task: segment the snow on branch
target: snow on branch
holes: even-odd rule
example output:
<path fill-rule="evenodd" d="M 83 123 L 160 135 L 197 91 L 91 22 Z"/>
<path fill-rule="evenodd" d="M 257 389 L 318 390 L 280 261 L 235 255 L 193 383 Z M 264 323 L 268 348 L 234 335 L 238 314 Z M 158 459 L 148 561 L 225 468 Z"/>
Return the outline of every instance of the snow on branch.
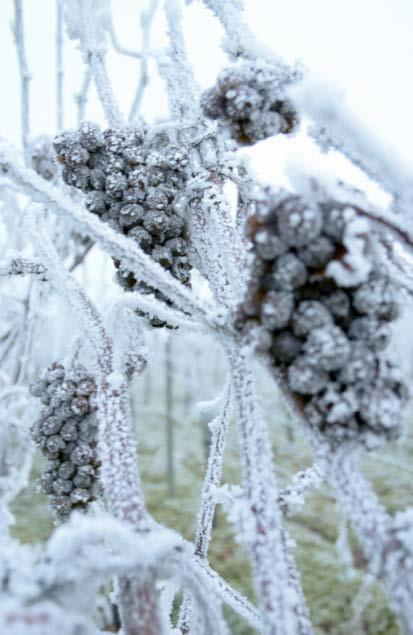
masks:
<path fill-rule="evenodd" d="M 166 83 L 171 113 L 174 119 L 180 121 L 186 118 L 193 120 L 199 118 L 199 105 L 197 85 L 193 74 L 192 67 L 188 59 L 182 29 L 182 13 L 178 0 L 164 0 L 168 31 L 169 49 L 167 58 L 158 60 L 160 71 Z"/>
<path fill-rule="evenodd" d="M 206 579 L 206 584 L 214 589 L 217 595 L 237 614 L 247 621 L 248 624 L 259 631 L 262 627 L 262 623 L 260 615 L 256 608 L 238 591 L 232 587 L 216 572 L 212 569 L 206 559 L 202 558 L 195 558 L 195 564 L 203 573 Z"/>
<path fill-rule="evenodd" d="M 334 92 L 329 86 L 309 76 L 302 83 L 297 85 L 291 91 L 294 100 L 304 114 L 309 116 L 315 125 L 310 131 L 322 149 L 326 150 L 331 148 L 341 152 L 372 179 L 383 186 L 396 200 L 401 202 L 409 215 L 409 207 L 413 199 L 413 173 L 407 168 L 394 150 L 390 150 L 387 144 L 382 143 L 350 109 L 343 96 Z"/>
<path fill-rule="evenodd" d="M 25 169 L 18 161 L 12 149 L 1 142 L 0 147 L 0 167 L 4 174 L 20 185 L 25 193 L 29 195 L 33 200 L 45 204 L 56 212 L 65 214 L 76 226 L 79 231 L 99 243 L 103 249 L 119 260 L 140 279 L 158 289 L 178 307 L 204 322 L 216 326 L 222 327 L 223 321 L 217 308 L 200 301 L 194 293 L 176 281 L 172 276 L 140 249 L 136 242 L 114 231 L 110 226 L 77 205 L 61 190 L 47 182 L 30 169 Z"/>
<path fill-rule="evenodd" d="M 271 50 L 266 47 L 258 40 L 249 27 L 243 16 L 243 0 L 228 0 L 224 2 L 220 0 L 203 0 L 204 5 L 217 17 L 224 29 L 226 36 L 223 46 L 228 55 L 236 59 L 242 57 L 249 59 L 256 59 L 276 65 L 281 69 L 282 67 L 286 73 L 295 75 L 296 71 L 290 68 Z"/>
<path fill-rule="evenodd" d="M 140 20 L 142 33 L 142 50 L 139 55 L 140 59 L 140 76 L 131 108 L 128 121 L 133 122 L 138 115 L 145 89 L 149 82 L 148 63 L 148 58 L 151 53 L 150 48 L 150 38 L 151 28 L 158 4 L 160 0 L 151 0 L 148 9 L 142 12 Z M 127 54 L 125 49 L 117 47 L 115 45 L 114 33 L 111 30 L 112 40 L 116 49 L 120 52 Z M 128 51 L 129 55 L 132 52 Z"/>
<path fill-rule="evenodd" d="M 123 117 L 116 101 L 107 71 L 105 60 L 107 40 L 110 29 L 111 20 L 110 11 L 110 0 L 61 0 L 63 5 L 64 17 L 68 34 L 71 39 L 78 40 L 83 51 L 85 63 L 89 65 L 103 109 L 109 125 L 117 128 L 123 124 Z"/>
<path fill-rule="evenodd" d="M 285 515 L 289 516 L 301 510 L 305 503 L 305 495 L 318 488 L 322 484 L 324 477 L 324 472 L 321 466 L 315 464 L 307 469 L 296 473 L 293 478 L 290 486 L 280 491 L 278 495 L 278 502 L 282 511 Z"/>
<path fill-rule="evenodd" d="M 32 275 L 37 276 L 40 280 L 45 281 L 47 280 L 47 271 L 44 265 L 38 261 L 29 259 L 17 253 L 9 253 L 8 257 L 5 261 L 0 261 L 0 276 L 15 276 Z"/>
<path fill-rule="evenodd" d="M 21 123 L 22 145 L 26 163 L 29 164 L 30 160 L 29 150 L 30 138 L 30 99 L 29 88 L 31 77 L 28 66 L 25 45 L 25 40 L 23 18 L 23 0 L 14 0 L 14 20 L 13 29 L 18 58 L 21 92 Z"/>
<path fill-rule="evenodd" d="M 335 453 L 329 453 L 322 459 L 329 479 L 339 503 L 349 518 L 368 560 L 370 572 L 384 584 L 392 607 L 406 634 L 411 635 L 413 631 L 413 557 L 412 544 L 409 538 L 413 533 L 412 515 L 407 513 L 404 517 L 402 513 L 393 520 L 383 507 L 369 484 L 360 472 L 356 456 L 347 450 L 342 450 Z M 408 523 L 402 523 L 403 518 Z"/>
<path fill-rule="evenodd" d="M 229 423 L 229 417 L 231 408 L 231 386 L 229 382 L 226 387 L 222 410 L 218 414 L 209 424 L 211 435 L 211 444 L 208 459 L 207 469 L 205 474 L 201 496 L 201 506 L 197 518 L 194 544 L 196 557 L 206 559 L 209 545 L 216 503 L 214 496 L 215 489 L 220 485 L 222 474 L 225 444 Z M 179 619 L 179 627 L 182 633 L 190 632 L 190 627 L 192 610 L 190 596 L 187 594 L 182 603 Z"/>
<path fill-rule="evenodd" d="M 313 633 L 301 588 L 298 573 L 289 551 L 288 540 L 277 498 L 277 489 L 272 462 L 272 454 L 266 425 L 257 400 L 254 372 L 252 368 L 251 352 L 245 349 L 237 352 L 229 350 L 228 354 L 234 390 L 234 400 L 238 421 L 243 487 L 245 494 L 245 530 L 240 538 L 249 548 L 255 576 L 255 585 L 260 604 L 263 622 L 263 632 L 276 634 L 278 628 L 287 635 L 293 634 L 309 635 Z"/>
<path fill-rule="evenodd" d="M 205 330 L 205 325 L 194 320 L 189 317 L 184 313 L 173 308 L 160 301 L 152 294 L 145 295 L 138 292 L 130 292 L 125 301 L 131 308 L 135 307 L 150 317 L 155 317 L 167 323 L 171 326 L 184 328 L 190 331 L 197 330 Z"/>

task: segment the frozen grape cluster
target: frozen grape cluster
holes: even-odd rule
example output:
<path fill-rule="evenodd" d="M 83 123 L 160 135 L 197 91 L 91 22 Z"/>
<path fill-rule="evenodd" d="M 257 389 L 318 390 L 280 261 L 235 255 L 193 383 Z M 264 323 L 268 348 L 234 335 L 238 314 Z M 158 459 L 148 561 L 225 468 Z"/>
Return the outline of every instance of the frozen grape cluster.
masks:
<path fill-rule="evenodd" d="M 268 353 L 283 377 L 309 424 L 333 444 L 346 440 L 356 440 L 371 449 L 382 439 L 392 440 L 400 435 L 402 409 L 407 399 L 407 390 L 398 368 L 387 351 L 390 335 L 390 323 L 399 316 L 398 290 L 375 259 L 367 236 L 362 257 L 369 259 L 369 268 L 362 261 L 364 276 L 362 280 L 348 276 L 348 271 L 354 264 L 346 260 L 349 248 L 348 237 L 351 225 L 356 215 L 351 206 L 335 201 L 311 202 L 285 191 L 266 190 L 257 201 L 255 213 L 249 220 L 248 230 L 251 243 L 251 269 L 248 287 L 236 319 L 237 328 L 256 334 L 257 347 Z M 333 275 L 339 265 L 347 271 L 344 277 Z"/>
<path fill-rule="evenodd" d="M 223 70 L 217 79 L 216 85 L 204 92 L 201 101 L 203 111 L 206 116 L 222 123 L 229 131 L 231 137 L 239 143 L 248 145 L 277 134 L 287 134 L 293 132 L 298 126 L 298 115 L 292 103 L 285 95 L 285 86 L 297 79 L 294 73 L 280 70 L 269 64 L 247 61 Z"/>
<path fill-rule="evenodd" d="M 30 157 L 33 169 L 46 180 L 51 181 L 56 177 L 58 170 L 52 143 L 50 138 L 46 136 L 41 136 L 34 140 L 30 147 Z"/>
<path fill-rule="evenodd" d="M 117 231 L 131 238 L 157 263 L 185 285 L 190 285 L 190 266 L 188 256 L 189 247 L 185 219 L 178 209 L 177 198 L 184 188 L 188 159 L 186 151 L 171 143 L 161 135 L 149 135 L 147 129 L 138 127 L 100 130 L 94 123 L 84 122 L 77 131 L 65 131 L 54 138 L 54 148 L 59 161 L 63 166 L 62 177 L 67 184 L 80 190 L 85 194 L 86 208 L 109 224 Z M 152 293 L 159 299 L 170 304 L 162 294 L 140 281 L 118 261 L 116 262 L 118 282 L 127 290 L 137 290 L 145 294 Z M 152 318 L 151 323 L 155 326 L 164 326 L 164 322 Z"/>
<path fill-rule="evenodd" d="M 95 402 L 96 387 L 93 377 L 89 375 L 83 367 L 77 366 L 68 371 L 60 364 L 55 363 L 42 372 L 39 380 L 30 387 L 31 394 L 39 399 L 43 405 L 39 417 L 31 427 L 31 436 L 48 462 L 47 470 L 40 477 L 38 483 L 39 489 L 42 493 L 51 497 L 51 506 L 56 520 L 64 520 L 74 508 L 85 508 L 89 502 L 94 501 L 99 491 L 99 464 L 96 451 L 97 439 L 96 409 Z"/>

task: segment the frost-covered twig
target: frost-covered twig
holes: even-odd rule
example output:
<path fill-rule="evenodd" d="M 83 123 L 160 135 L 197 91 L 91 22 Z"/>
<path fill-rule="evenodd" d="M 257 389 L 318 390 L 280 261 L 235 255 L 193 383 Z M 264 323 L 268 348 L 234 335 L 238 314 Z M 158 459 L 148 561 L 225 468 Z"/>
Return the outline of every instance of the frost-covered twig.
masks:
<path fill-rule="evenodd" d="M 114 352 L 114 372 L 121 375 L 125 375 L 130 379 L 135 373 L 140 374 L 144 369 L 146 365 L 146 352 L 142 324 L 142 318 L 138 317 L 133 308 L 128 302 L 128 297 L 116 304 L 111 315 L 111 320 L 113 334 Z"/>
<path fill-rule="evenodd" d="M 83 263 L 86 257 L 93 247 L 93 245 L 94 245 L 92 241 L 88 241 L 85 248 L 84 249 L 81 253 L 76 254 L 75 258 L 74 258 L 72 263 L 69 268 L 69 271 L 72 272 L 80 265 Z"/>
<path fill-rule="evenodd" d="M 63 82 L 64 78 L 63 59 L 63 17 L 62 8 L 59 0 L 56 0 L 56 68 L 56 105 L 57 125 L 57 129 L 60 130 L 63 128 L 63 118 L 64 114 L 63 99 Z"/>
<path fill-rule="evenodd" d="M 31 77 L 28 67 L 25 46 L 23 16 L 23 0 L 14 0 L 14 20 L 13 29 L 18 58 L 20 78 L 21 94 L 21 125 L 22 143 L 26 164 L 30 165 L 29 143 L 30 145 L 30 106 L 29 85 Z"/>
<path fill-rule="evenodd" d="M 203 572 L 206 578 L 208 586 L 212 587 L 223 602 L 233 609 L 233 611 L 244 619 L 254 628 L 261 631 L 262 623 L 260 615 L 256 608 L 240 593 L 226 582 L 217 572 L 212 569 L 206 559 L 202 558 L 196 558 L 195 563 Z"/>
<path fill-rule="evenodd" d="M 139 81 L 132 104 L 129 116 L 129 121 L 133 122 L 137 117 L 144 93 L 145 89 L 149 82 L 148 65 L 148 57 L 150 53 L 150 36 L 152 23 L 155 15 L 159 0 L 150 0 L 150 4 L 146 11 L 142 11 L 140 20 L 142 33 L 142 51 L 139 55 L 140 59 L 140 76 Z M 124 49 L 122 51 L 117 47 L 117 51 L 126 53 Z"/>
<path fill-rule="evenodd" d="M 246 535 L 241 538 L 249 548 L 254 571 L 255 585 L 260 604 L 263 624 L 263 633 L 270 635 L 308 635 L 313 632 L 294 562 L 288 551 L 288 542 L 280 508 L 277 499 L 277 490 L 272 463 L 272 455 L 267 429 L 258 405 L 251 356 L 246 350 L 236 351 L 232 350 L 228 353 L 234 389 L 234 402 L 238 420 L 243 485 L 248 507 L 249 525 Z"/>
<path fill-rule="evenodd" d="M 305 500 L 304 496 L 320 486 L 324 478 L 324 471 L 317 463 L 306 470 L 300 471 L 294 475 L 290 486 L 281 490 L 278 495 L 278 504 L 285 515 L 290 515 L 298 511 L 303 507 Z"/>
<path fill-rule="evenodd" d="M 191 120 L 195 120 L 199 112 L 199 106 L 197 85 L 187 55 L 182 29 L 182 15 L 180 6 L 177 0 L 164 0 L 168 31 L 169 43 L 168 62 L 159 60 L 159 64 L 161 72 L 166 82 L 171 113 L 172 117 L 178 121 L 187 118 Z"/>
<path fill-rule="evenodd" d="M 400 220 L 396 215 L 389 212 L 383 213 L 376 210 L 363 209 L 354 205 L 354 208 L 358 215 L 363 216 L 371 221 L 379 227 L 387 231 L 385 232 L 391 235 L 393 239 L 403 243 L 403 245 L 409 249 L 409 251 L 413 250 L 413 231 L 408 227 L 402 224 Z M 389 240 L 388 234 L 384 240 Z"/>
<path fill-rule="evenodd" d="M 211 444 L 207 468 L 204 480 L 201 498 L 201 507 L 197 519 L 195 539 L 195 555 L 206 559 L 211 535 L 212 525 L 215 508 L 215 503 L 213 494 L 216 487 L 219 487 L 221 481 L 226 438 L 229 424 L 229 419 L 231 407 L 231 386 L 230 382 L 226 388 L 226 394 L 221 412 L 208 424 L 211 434 Z"/>
<path fill-rule="evenodd" d="M 194 293 L 179 283 L 166 271 L 139 248 L 136 242 L 114 231 L 110 226 L 77 205 L 63 192 L 40 177 L 32 170 L 23 168 L 16 159 L 14 152 L 7 145 L 0 144 L 0 169 L 10 178 L 20 184 L 23 188 L 34 200 L 45 204 L 59 213 L 63 213 L 70 219 L 75 222 L 79 231 L 101 244 L 102 248 L 124 264 L 126 268 L 136 274 L 137 278 L 160 290 L 164 295 L 180 308 L 209 325 L 217 328 L 224 327 L 223 317 L 215 306 L 198 300 Z"/>
<path fill-rule="evenodd" d="M 105 61 L 105 51 L 104 46 L 97 34 L 97 27 L 95 23 L 95 16 L 92 10 L 92 4 L 91 0 L 79 3 L 79 8 L 81 16 L 81 26 L 82 30 L 80 40 L 84 53 L 86 63 L 89 65 L 102 106 L 107 120 L 110 126 L 119 127 L 123 125 L 123 117 L 115 98 L 108 74 Z"/>
<path fill-rule="evenodd" d="M 202 0 L 206 7 L 218 18 L 224 29 L 226 36 L 224 47 L 228 54 L 235 58 L 242 57 L 253 59 L 258 58 L 279 65 L 285 66 L 285 64 L 277 57 L 275 53 L 260 43 L 250 29 L 243 16 L 243 0 L 228 0 L 224 2 L 220 0 Z"/>
<path fill-rule="evenodd" d="M 293 89 L 294 100 L 300 108 L 302 112 L 310 117 L 315 124 L 311 132 L 323 149 L 333 148 L 341 152 L 351 161 L 365 172 L 368 176 L 381 185 L 399 201 L 408 216 L 413 198 L 413 174 L 403 163 L 394 150 L 390 151 L 388 146 L 380 142 L 366 127 L 349 108 L 342 95 L 337 95 L 327 86 L 309 77 L 304 81 L 303 85 Z"/>
<path fill-rule="evenodd" d="M 86 106 L 87 102 L 88 93 L 91 81 L 91 72 L 89 67 L 87 67 L 79 93 L 75 94 L 75 99 L 77 106 L 77 122 L 79 126 L 84 119 L 85 111 Z"/>
<path fill-rule="evenodd" d="M 27 275 L 33 275 L 38 276 L 40 280 L 44 281 L 47 280 L 47 274 L 46 269 L 41 262 L 27 258 L 16 253 L 17 254 L 9 254 L 9 257 L 4 261 L 0 261 L 0 276 Z"/>
<path fill-rule="evenodd" d="M 229 422 L 231 395 L 231 387 L 229 383 L 226 388 L 226 393 L 221 411 L 208 425 L 211 432 L 211 442 L 207 468 L 204 479 L 201 497 L 201 505 L 197 519 L 195 537 L 195 555 L 206 560 L 209 545 L 216 503 L 214 497 L 214 490 L 220 485 L 222 474 L 225 445 Z M 188 593 L 184 598 L 180 611 L 179 622 L 179 627 L 182 634 L 190 632 L 191 612 L 191 599 Z"/>
<path fill-rule="evenodd" d="M 355 531 L 359 538 L 364 552 L 368 560 L 370 572 L 383 581 L 391 604 L 406 633 L 410 635 L 413 633 L 413 552 L 403 541 L 398 533 L 398 527 L 383 507 L 369 484 L 360 472 L 356 456 L 344 449 L 335 453 L 329 452 L 323 460 L 328 478 L 339 503 L 349 518 Z M 409 531 L 413 531 L 413 523 Z"/>
<path fill-rule="evenodd" d="M 133 306 L 151 317 L 156 317 L 166 322 L 171 326 L 184 328 L 190 331 L 197 331 L 206 329 L 203 325 L 188 317 L 184 313 L 173 308 L 160 301 L 152 294 L 145 295 L 137 292 L 131 292 L 125 300 L 132 309 Z"/>

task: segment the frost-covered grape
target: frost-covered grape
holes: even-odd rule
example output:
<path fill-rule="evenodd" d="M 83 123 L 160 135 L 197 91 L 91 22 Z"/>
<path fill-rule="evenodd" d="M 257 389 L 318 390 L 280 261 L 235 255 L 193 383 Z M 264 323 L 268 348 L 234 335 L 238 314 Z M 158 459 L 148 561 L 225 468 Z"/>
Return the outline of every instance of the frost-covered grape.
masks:
<path fill-rule="evenodd" d="M 336 204 L 332 202 L 322 205 L 324 213 L 323 216 L 323 232 L 328 236 L 337 242 L 341 242 L 343 238 L 345 228 L 349 221 L 355 216 L 355 212 L 350 207 L 346 207 L 341 204 Z"/>
<path fill-rule="evenodd" d="M 267 228 L 264 228 L 257 231 L 254 237 L 254 242 L 255 250 L 259 257 L 265 260 L 272 260 L 286 251 L 287 247 L 277 235 L 273 233 Z"/>
<path fill-rule="evenodd" d="M 342 330 L 338 327 L 334 325 L 327 325 L 323 327 L 314 329 L 310 334 L 304 346 L 304 350 L 308 358 L 311 359 L 313 364 L 318 365 L 326 371 L 336 371 L 341 369 L 348 360 L 350 353 L 350 342 Z"/>
<path fill-rule="evenodd" d="M 66 462 L 61 463 L 59 469 L 59 474 L 60 478 L 65 479 L 70 479 L 73 475 L 75 471 L 75 467 L 74 464 L 69 461 L 64 461 Z"/>
<path fill-rule="evenodd" d="M 365 391 L 361 398 L 361 402 L 360 415 L 366 423 L 374 429 L 379 428 L 387 429 L 390 432 L 392 428 L 397 428 L 402 412 L 402 408 L 404 404 L 397 393 L 390 388 L 385 387 L 379 383 L 376 387 Z"/>
<path fill-rule="evenodd" d="M 47 449 L 52 453 L 56 453 L 63 449 L 65 447 L 65 443 L 64 441 L 60 435 L 53 435 L 48 437 L 47 442 Z"/>
<path fill-rule="evenodd" d="M 72 412 L 76 415 L 83 415 L 87 414 L 90 410 L 90 406 L 89 401 L 86 397 L 81 396 L 77 396 L 72 399 L 71 406 Z"/>
<path fill-rule="evenodd" d="M 40 490 L 44 495 L 48 495 L 53 493 L 53 485 L 55 478 L 55 473 L 48 471 L 43 473 L 38 480 L 38 486 Z"/>
<path fill-rule="evenodd" d="M 128 237 L 129 237 L 135 240 L 143 251 L 147 252 L 152 244 L 152 237 L 150 233 L 144 228 L 139 226 L 140 227 L 135 227 L 131 229 L 128 233 Z"/>
<path fill-rule="evenodd" d="M 345 365 L 341 370 L 338 376 L 339 381 L 345 384 L 355 384 L 359 385 L 371 382 L 375 375 L 377 370 L 377 362 L 375 354 L 367 345 L 362 342 L 352 342 L 349 357 Z"/>
<path fill-rule="evenodd" d="M 163 267 L 163 268 L 168 269 L 173 265 L 174 259 L 170 250 L 165 246 L 157 246 L 152 250 L 151 255 L 152 259 Z"/>
<path fill-rule="evenodd" d="M 76 474 L 76 475 L 73 480 L 74 485 L 77 487 L 86 489 L 90 487 L 92 483 L 92 479 L 90 475 L 84 474 L 85 475 L 80 474 Z"/>
<path fill-rule="evenodd" d="M 82 122 L 79 129 L 79 142 L 82 146 L 84 148 L 90 152 L 95 152 L 102 147 L 104 142 L 103 137 L 100 130 L 98 126 L 92 122 Z"/>
<path fill-rule="evenodd" d="M 286 253 L 277 258 L 271 272 L 266 277 L 265 282 L 266 288 L 285 291 L 291 291 L 305 284 L 307 277 L 307 271 L 303 263 L 292 253 Z"/>
<path fill-rule="evenodd" d="M 261 316 L 262 324 L 267 328 L 271 330 L 278 330 L 283 328 L 287 325 L 292 313 L 294 306 L 294 297 L 292 293 L 288 292 L 283 292 L 269 291 L 266 295 L 261 307 Z"/>
<path fill-rule="evenodd" d="M 93 416 L 91 417 L 87 417 L 82 420 L 78 426 L 79 430 L 79 439 L 86 441 L 90 441 L 96 434 L 96 424 Z"/>
<path fill-rule="evenodd" d="M 180 217 L 176 215 L 169 215 L 169 221 L 162 234 L 162 237 L 166 240 L 170 239 L 177 238 L 183 235 L 184 229 L 184 220 Z"/>
<path fill-rule="evenodd" d="M 343 424 L 352 419 L 354 415 L 359 409 L 359 402 L 356 390 L 352 388 L 348 388 L 342 389 L 341 385 L 332 381 L 321 394 L 313 397 L 310 403 L 320 414 L 320 418 L 323 423 L 334 424 Z"/>
<path fill-rule="evenodd" d="M 90 189 L 90 171 L 85 165 L 81 165 L 77 167 L 72 167 L 71 169 L 65 168 L 62 173 L 63 180 L 69 185 L 80 189 L 84 192 L 88 192 Z"/>
<path fill-rule="evenodd" d="M 145 215 L 143 222 L 143 227 L 147 230 L 149 234 L 154 235 L 161 235 L 167 228 L 169 223 L 169 219 L 166 213 L 162 211 L 154 210 L 149 210 Z"/>
<path fill-rule="evenodd" d="M 56 514 L 57 518 L 63 519 L 70 513 L 72 506 L 71 500 L 70 500 L 69 496 L 60 495 L 62 496 L 55 496 L 51 499 L 51 503 L 54 510 Z"/>
<path fill-rule="evenodd" d="M 95 390 L 95 384 L 93 380 L 91 379 L 85 378 L 87 379 L 80 380 L 76 387 L 75 386 L 75 391 L 77 396 L 89 397 L 90 395 L 94 394 Z"/>
<path fill-rule="evenodd" d="M 73 131 L 65 131 L 55 137 L 53 143 L 55 151 L 60 162 L 71 167 L 75 167 L 80 165 L 84 165 L 88 162 L 89 155 L 88 151 L 80 145 L 78 138 L 77 132 Z"/>
<path fill-rule="evenodd" d="M 124 192 L 127 188 L 127 179 L 121 171 L 112 171 L 107 175 L 106 182 L 106 189 L 110 194 L 116 198 L 122 198 Z"/>
<path fill-rule="evenodd" d="M 285 330 L 280 333 L 275 335 L 272 341 L 272 345 L 271 350 L 272 354 L 276 360 L 282 363 L 288 363 L 293 361 L 300 353 L 302 349 L 303 342 L 289 331 Z"/>
<path fill-rule="evenodd" d="M 306 266 L 313 269 L 318 269 L 326 266 L 333 257 L 335 253 L 335 246 L 329 238 L 323 235 L 320 235 L 299 250 L 299 256 Z"/>
<path fill-rule="evenodd" d="M 93 411 L 95 410 L 95 382 L 81 365 L 66 372 L 61 364 L 55 364 L 41 373 L 41 379 L 33 387 L 34 394 L 41 399 L 46 393 L 50 398 L 49 406 L 43 409 L 37 422 L 34 423 L 31 429 L 32 438 L 49 461 L 48 470 L 39 478 L 39 487 L 44 494 L 52 496 L 51 503 L 54 515 L 59 520 L 63 520 L 75 503 L 68 495 L 72 492 L 74 486 L 79 487 L 79 483 L 73 484 L 72 480 L 82 469 L 87 477 L 88 486 L 92 487 L 98 477 L 95 448 L 97 430 Z M 83 506 L 94 497 L 90 494 L 86 501 L 83 496 L 75 506 Z M 88 434 L 84 434 L 87 427 Z"/>
<path fill-rule="evenodd" d="M 146 198 L 146 191 L 140 188 L 136 187 L 132 187 L 126 189 L 123 193 L 123 203 L 127 205 L 132 204 L 140 204 L 144 202 Z"/>
<path fill-rule="evenodd" d="M 182 238 L 172 238 L 169 240 L 167 240 L 164 246 L 168 248 L 171 252 L 173 256 L 185 256 L 187 251 L 187 246 L 185 242 Z"/>
<path fill-rule="evenodd" d="M 360 340 L 361 341 L 368 344 L 373 351 L 381 351 L 386 348 L 390 340 L 390 330 L 387 324 L 381 322 L 377 319 L 373 317 L 362 317 L 353 320 L 349 326 L 348 332 L 350 339 Z"/>
<path fill-rule="evenodd" d="M 62 438 L 66 441 L 73 441 L 77 439 L 78 433 L 76 422 L 77 421 L 68 420 L 62 427 L 60 431 L 60 434 Z"/>
<path fill-rule="evenodd" d="M 399 313 L 399 306 L 396 300 L 396 293 L 393 285 L 387 278 L 377 278 L 369 281 L 361 285 L 353 294 L 353 302 L 354 306 L 359 313 L 373 316 L 387 320 L 393 320 L 397 318 Z"/>
<path fill-rule="evenodd" d="M 145 216 L 145 211 L 143 207 L 139 205 L 135 204 L 128 204 L 123 206 L 120 210 L 119 217 L 119 222 L 122 228 L 128 228 L 133 227 L 142 222 Z"/>
<path fill-rule="evenodd" d="M 62 426 L 62 422 L 59 417 L 51 415 L 42 422 L 41 427 L 42 432 L 46 435 L 53 435 L 57 434 L 60 430 Z"/>
<path fill-rule="evenodd" d="M 103 192 L 99 191 L 93 191 L 88 194 L 86 198 L 86 206 L 89 211 L 93 213 L 100 214 L 104 213 L 106 211 L 106 207 L 105 196 Z"/>
<path fill-rule="evenodd" d="M 53 492 L 58 495 L 61 495 L 68 494 L 72 491 L 73 487 L 71 480 L 58 478 L 58 479 L 54 480 L 53 485 Z"/>
<path fill-rule="evenodd" d="M 282 241 L 291 247 L 299 247 L 310 244 L 314 240 L 319 237 L 322 226 L 322 218 L 319 210 L 317 206 L 313 204 L 307 204 L 298 197 L 294 196 L 290 196 L 281 203 L 277 211 L 278 229 Z"/>
<path fill-rule="evenodd" d="M 280 133 L 290 133 L 296 128 L 298 121 L 298 116 L 291 102 L 284 94 L 284 86 L 294 79 L 294 75 L 280 74 L 273 66 L 260 61 L 245 61 L 221 72 L 214 87 L 204 92 L 201 99 L 201 106 L 205 115 L 212 119 L 219 120 L 228 130 L 232 137 L 242 144 L 251 144 L 268 137 Z"/>
<path fill-rule="evenodd" d="M 292 328 L 295 335 L 301 337 L 305 336 L 312 332 L 315 329 L 333 323 L 332 316 L 322 303 L 309 300 L 300 303 L 294 312 L 292 319 Z"/>
<path fill-rule="evenodd" d="M 71 492 L 70 497 L 71 502 L 76 504 L 79 503 L 86 504 L 90 499 L 90 491 L 82 488 L 77 487 Z"/>
<path fill-rule="evenodd" d="M 81 443 L 74 449 L 70 456 L 71 462 L 76 465 L 84 465 L 88 464 L 93 456 L 93 452 L 89 446 L 83 443 Z"/>
<path fill-rule="evenodd" d="M 47 181 L 51 181 L 57 176 L 57 165 L 51 141 L 47 136 L 41 136 L 32 143 L 30 147 L 30 156 L 32 165 L 34 170 Z"/>
<path fill-rule="evenodd" d="M 90 186 L 93 190 L 100 191 L 104 191 L 106 188 L 106 176 L 103 170 L 98 168 L 94 168 L 89 170 L 89 182 Z"/>
<path fill-rule="evenodd" d="M 321 368 L 314 365 L 311 359 L 304 355 L 302 355 L 295 360 L 288 368 L 288 382 L 291 389 L 295 392 L 305 395 L 314 395 L 323 389 L 328 384 L 328 374 Z"/>
<path fill-rule="evenodd" d="M 348 295 L 344 290 L 339 289 L 327 295 L 322 298 L 323 304 L 327 307 L 329 311 L 338 322 L 344 321 L 348 320 L 351 314 L 351 305 L 350 300 Z"/>

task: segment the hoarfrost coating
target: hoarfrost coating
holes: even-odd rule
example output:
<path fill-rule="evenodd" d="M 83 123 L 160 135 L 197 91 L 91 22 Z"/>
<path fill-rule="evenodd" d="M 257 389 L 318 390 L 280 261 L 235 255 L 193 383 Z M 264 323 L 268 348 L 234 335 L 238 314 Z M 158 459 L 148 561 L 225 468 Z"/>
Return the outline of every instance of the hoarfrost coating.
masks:
<path fill-rule="evenodd" d="M 226 607 L 262 635 L 310 635 L 321 628 L 306 569 L 298 565 L 286 518 L 305 513 L 322 484 L 330 489 L 342 516 L 338 543 L 349 564 L 345 525 L 350 522 L 361 544 L 351 571 L 362 591 L 372 578 L 382 585 L 396 619 L 407 635 L 413 635 L 412 504 L 390 515 L 359 468 L 359 458 L 367 449 L 380 466 L 393 441 L 404 437 L 409 378 L 397 362 L 392 336 L 412 288 L 410 271 L 413 234 L 410 228 L 411 179 L 409 169 L 371 134 L 328 85 L 321 86 L 300 66 L 288 64 L 258 41 L 243 14 L 242 1 L 203 0 L 204 8 L 221 27 L 226 61 L 209 88 L 199 86 L 185 38 L 186 17 L 200 7 L 181 6 L 180 0 L 150 1 L 140 14 L 141 48 L 124 46 L 111 1 L 61 0 L 56 9 L 56 125 L 50 137 L 35 129 L 32 108 L 36 58 L 28 56 L 27 2 L 14 0 L 13 30 L 21 92 L 21 146 L 0 139 L 0 237 L 5 250 L 0 259 L 0 446 L 0 627 L 12 635 L 94 635 L 98 633 L 226 635 L 236 631 Z M 271 186 L 261 185 L 247 158 L 265 143 L 295 143 L 309 134 L 323 151 L 337 150 L 385 191 L 390 204 L 375 208 L 362 190 L 295 164 L 288 168 L 290 187 L 280 186 L 275 158 Z M 11 529 L 23 497 L 26 514 L 41 500 L 30 488 L 32 463 L 42 494 L 49 498 L 56 525 L 42 545 L 24 544 Z M 174 504 L 184 519 L 192 498 L 176 475 L 176 464 L 191 470 L 191 492 L 203 462 L 205 470 L 191 542 L 154 518 L 173 519 Z M 110 71 L 115 53 L 124 59 L 124 83 L 134 81 L 128 62 L 136 64 L 140 74 L 128 114 Z M 73 47 L 79 49 L 84 67 L 71 130 L 65 76 L 72 64 Z M 142 101 L 155 80 L 162 85 L 167 109 L 162 118 L 143 117 Z M 209 556 L 223 566 L 242 552 L 242 593 L 209 565 Z M 161 462 L 170 499 L 151 515 Z M 216 559 L 215 542 L 224 526 L 234 542 Z M 93 85 L 106 122 L 97 124 L 91 111 Z M 163 393 L 166 405 L 165 430 L 157 436 L 163 413 L 153 406 Z M 196 458 L 197 421 L 202 433 L 202 462 Z M 279 398 L 283 398 L 294 418 L 284 423 Z M 186 392 L 179 412 L 179 383 L 185 375 Z M 217 504 L 224 509 L 231 526 L 223 525 Z M 312 529 L 312 545 L 327 539 Z M 251 580 L 247 585 L 245 557 L 249 557 Z M 310 594 L 304 595 L 300 567 Z M 34 448 L 49 462 L 45 469 Z"/>

